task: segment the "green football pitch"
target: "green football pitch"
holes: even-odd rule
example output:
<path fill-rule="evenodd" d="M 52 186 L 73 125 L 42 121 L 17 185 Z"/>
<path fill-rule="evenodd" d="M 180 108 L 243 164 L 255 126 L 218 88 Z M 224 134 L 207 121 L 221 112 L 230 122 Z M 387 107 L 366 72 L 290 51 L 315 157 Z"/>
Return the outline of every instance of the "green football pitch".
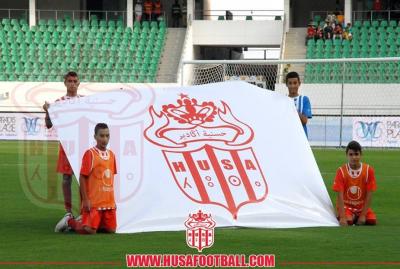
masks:
<path fill-rule="evenodd" d="M 196 250 L 188 248 L 185 242 L 185 232 L 154 232 L 150 233 L 83 236 L 72 233 L 62 234 L 53 233 L 55 224 L 64 215 L 61 192 L 61 179 L 54 173 L 57 154 L 57 143 L 29 142 L 4 142 L 0 143 L 0 176 L 1 180 L 0 209 L 0 268 L 125 268 L 125 253 L 164 254 L 196 254 Z M 375 167 L 378 189 L 374 195 L 372 206 L 377 215 L 378 225 L 374 227 L 359 226 L 345 227 L 284 229 L 216 229 L 214 247 L 203 250 L 203 254 L 276 254 L 276 268 L 400 268 L 400 204 L 398 199 L 400 192 L 400 150 L 364 150 L 364 161 Z M 332 181 L 337 167 L 346 161 L 343 149 L 314 149 L 314 154 L 333 202 L 335 197 L 331 189 Z M 78 187 L 74 182 L 73 194 L 77 195 Z M 77 196 L 73 203 L 77 206 Z"/>

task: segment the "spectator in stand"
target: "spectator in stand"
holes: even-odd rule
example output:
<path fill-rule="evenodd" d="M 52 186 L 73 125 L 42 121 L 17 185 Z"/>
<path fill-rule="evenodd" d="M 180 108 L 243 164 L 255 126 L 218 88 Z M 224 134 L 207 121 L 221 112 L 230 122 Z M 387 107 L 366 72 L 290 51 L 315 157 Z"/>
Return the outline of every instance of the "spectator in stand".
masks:
<path fill-rule="evenodd" d="M 373 3 L 373 7 L 374 15 L 376 16 L 372 16 L 372 19 L 381 19 L 382 17 L 382 16 L 381 12 L 378 12 L 382 10 L 382 1 L 380 0 L 374 0 Z"/>
<path fill-rule="evenodd" d="M 352 27 L 351 23 L 347 23 L 347 25 L 344 32 L 343 33 L 343 38 L 347 40 L 352 40 Z"/>
<path fill-rule="evenodd" d="M 342 41 L 343 35 L 343 30 L 341 24 L 338 23 L 335 27 L 335 28 L 333 32 L 333 39 L 341 39 Z"/>
<path fill-rule="evenodd" d="M 367 18 L 369 21 L 372 17 L 372 13 L 373 5 L 374 0 L 365 0 L 365 10 L 371 11 L 367 13 L 366 14 Z"/>
<path fill-rule="evenodd" d="M 158 21 L 159 19 L 162 14 L 162 5 L 160 0 L 156 0 L 154 3 L 153 16 L 152 20 L 154 21 Z"/>
<path fill-rule="evenodd" d="M 336 0 L 335 6 L 336 5 L 335 10 L 337 13 L 340 9 L 341 11 L 341 7 L 342 8 L 339 0 Z"/>
<path fill-rule="evenodd" d="M 151 21 L 152 12 L 153 8 L 153 4 L 151 0 L 145 0 L 144 5 L 144 13 L 143 20 L 146 21 Z"/>
<path fill-rule="evenodd" d="M 323 28 L 320 26 L 318 26 L 316 31 L 315 40 L 322 39 L 323 39 Z"/>
<path fill-rule="evenodd" d="M 335 24 L 337 20 L 336 17 L 336 15 L 334 14 L 329 14 L 326 19 L 325 21 L 327 26 L 328 23 L 332 24 L 331 25 L 332 29 L 336 28 L 335 27 Z"/>
<path fill-rule="evenodd" d="M 182 23 L 183 27 L 187 27 L 187 1 L 185 0 L 182 3 Z"/>
<path fill-rule="evenodd" d="M 138 0 L 135 6 L 135 21 L 141 22 L 143 12 L 142 1 L 143 0 Z"/>
<path fill-rule="evenodd" d="M 172 6 L 172 11 L 171 9 L 173 22 L 173 27 L 177 28 L 180 27 L 180 22 L 182 14 L 181 9 L 181 7 L 178 1 L 179 0 L 175 0 L 175 2 Z"/>
<path fill-rule="evenodd" d="M 344 24 L 344 16 L 342 11 L 339 11 L 337 17 L 336 15 L 337 19 L 337 24 L 341 24 L 340 25 L 342 28 L 342 30 L 345 25 Z"/>
<path fill-rule="evenodd" d="M 328 39 L 332 39 L 333 33 L 333 29 L 331 23 L 332 22 L 328 22 L 326 26 L 325 26 L 323 30 L 324 34 L 324 38 L 327 40 Z"/>
<path fill-rule="evenodd" d="M 373 9 L 374 11 L 378 11 L 382 10 L 382 1 L 380 0 L 374 0 L 373 5 Z"/>
<path fill-rule="evenodd" d="M 306 43 L 311 39 L 315 39 L 316 33 L 316 28 L 314 26 L 312 20 L 308 25 L 307 32 Z"/>
<path fill-rule="evenodd" d="M 326 19 L 324 24 L 322 28 L 323 29 L 325 29 L 328 25 L 329 21 L 330 20 Z"/>
<path fill-rule="evenodd" d="M 373 4 L 374 0 L 366 0 L 365 3 L 365 9 L 368 10 L 372 10 L 373 8 Z"/>

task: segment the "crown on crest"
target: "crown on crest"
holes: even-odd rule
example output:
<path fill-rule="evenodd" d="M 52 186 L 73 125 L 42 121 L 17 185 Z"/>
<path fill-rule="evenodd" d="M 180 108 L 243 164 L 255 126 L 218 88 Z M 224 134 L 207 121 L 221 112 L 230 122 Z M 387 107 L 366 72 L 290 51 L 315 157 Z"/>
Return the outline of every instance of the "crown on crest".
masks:
<path fill-rule="evenodd" d="M 193 214 L 189 214 L 189 218 L 186 223 L 187 228 L 188 227 L 193 227 L 191 228 L 197 227 L 212 228 L 215 226 L 215 222 L 214 221 L 211 217 L 211 214 L 204 214 L 200 209 L 197 213 Z"/>
<path fill-rule="evenodd" d="M 199 105 L 198 102 L 195 98 L 189 98 L 187 94 L 180 94 L 180 99 L 177 99 L 177 105 L 173 104 L 163 105 L 162 110 L 167 116 L 172 118 L 182 124 L 186 124 L 199 125 L 208 122 L 213 122 L 214 118 L 217 113 L 217 108 L 213 102 L 203 102 Z"/>

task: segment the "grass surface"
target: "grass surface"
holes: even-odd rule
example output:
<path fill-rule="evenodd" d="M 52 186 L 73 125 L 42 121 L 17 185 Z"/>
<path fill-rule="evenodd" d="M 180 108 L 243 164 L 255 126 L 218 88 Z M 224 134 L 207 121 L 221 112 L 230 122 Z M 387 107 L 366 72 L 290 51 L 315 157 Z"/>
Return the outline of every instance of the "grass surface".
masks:
<path fill-rule="evenodd" d="M 1 229 L 0 252 L 0 268 L 125 268 L 125 253 L 154 253 L 193 254 L 198 251 L 186 247 L 185 232 L 154 232 L 150 233 L 83 236 L 72 234 L 57 234 L 53 231 L 55 223 L 64 215 L 62 202 L 60 177 L 54 173 L 57 154 L 57 144 L 37 142 L 4 142 L 0 143 L 0 177 L 1 181 L 0 208 L 0 225 Z M 373 198 L 373 208 L 377 214 L 378 222 L 377 227 L 315 228 L 287 229 L 217 229 L 215 233 L 215 242 L 213 248 L 204 250 L 204 254 L 216 253 L 233 254 L 276 254 L 276 268 L 399 268 L 400 264 L 373 264 L 383 262 L 400 262 L 400 210 L 397 198 L 400 192 L 400 151 L 392 150 L 365 150 L 364 161 L 374 166 L 376 173 L 378 189 Z M 331 187 L 336 168 L 346 160 L 343 150 L 327 149 L 315 149 L 314 153 L 330 195 L 334 198 Z M 108 262 L 111 264 L 9 264 L 5 262 Z M 344 262 L 344 264 L 318 264 L 319 262 Z M 371 263 L 366 265 L 350 264 L 354 262 L 366 262 Z M 77 195 L 78 188 L 74 182 L 73 194 Z M 313 262 L 317 264 L 300 264 L 300 262 Z M 75 196 L 74 205 L 78 204 Z"/>

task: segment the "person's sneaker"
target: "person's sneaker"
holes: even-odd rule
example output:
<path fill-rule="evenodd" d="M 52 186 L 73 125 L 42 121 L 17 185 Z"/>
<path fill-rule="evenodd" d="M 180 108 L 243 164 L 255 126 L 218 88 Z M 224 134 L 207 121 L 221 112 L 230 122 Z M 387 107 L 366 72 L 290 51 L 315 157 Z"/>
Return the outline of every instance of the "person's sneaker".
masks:
<path fill-rule="evenodd" d="M 56 224 L 55 228 L 55 232 L 64 232 L 68 227 L 68 220 L 72 218 L 73 218 L 73 216 L 70 212 L 66 213 L 64 217 Z"/>

